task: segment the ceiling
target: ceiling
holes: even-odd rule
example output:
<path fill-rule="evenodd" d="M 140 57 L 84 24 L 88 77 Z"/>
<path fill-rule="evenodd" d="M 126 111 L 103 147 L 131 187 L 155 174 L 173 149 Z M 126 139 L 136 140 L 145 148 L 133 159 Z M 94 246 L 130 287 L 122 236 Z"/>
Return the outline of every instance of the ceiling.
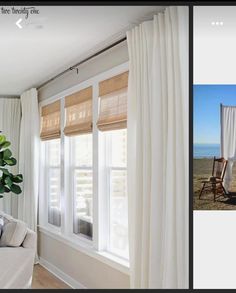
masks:
<path fill-rule="evenodd" d="M 236 84 L 236 72 L 235 74 L 236 63 L 236 6 L 199 6 L 194 8 L 194 84 Z M 223 24 L 216 25 L 216 22 Z"/>
<path fill-rule="evenodd" d="M 29 14 L 26 20 L 27 14 L 13 14 L 12 11 L 8 14 L 0 14 L 0 34 L 1 38 L 0 53 L 1 58 L 0 71 L 0 95 L 20 95 L 24 90 L 38 86 L 50 78 L 95 52 L 103 48 L 124 36 L 126 31 L 139 23 L 152 17 L 152 15 L 164 9 L 164 7 L 156 6 L 38 6 L 34 8 L 40 12 L 37 15 Z M 21 18 L 22 29 L 18 28 L 15 22 Z M 11 9 L 11 7 L 3 6 L 6 8 Z M 14 8 L 20 9 L 20 6 Z"/>

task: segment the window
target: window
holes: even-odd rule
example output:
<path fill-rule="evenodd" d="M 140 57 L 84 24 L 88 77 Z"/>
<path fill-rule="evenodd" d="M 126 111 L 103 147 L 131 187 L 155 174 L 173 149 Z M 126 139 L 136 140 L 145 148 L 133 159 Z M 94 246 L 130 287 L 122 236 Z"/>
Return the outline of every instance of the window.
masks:
<path fill-rule="evenodd" d="M 111 258 L 117 259 L 117 256 L 123 259 L 121 263 L 128 261 L 128 207 L 127 184 L 127 98 L 128 70 L 105 80 L 100 77 L 91 79 L 91 84 L 87 81 L 88 86 L 63 97 L 56 101 L 41 108 L 41 135 L 44 172 L 41 192 L 39 197 L 40 203 L 40 224 L 53 233 L 56 227 L 57 236 L 65 236 L 74 243 L 80 244 L 94 251 L 99 250 L 108 252 Z M 96 97 L 93 93 L 98 93 Z"/>
<path fill-rule="evenodd" d="M 60 227 L 61 225 L 61 197 L 60 170 L 61 172 L 60 163 L 61 159 L 60 152 L 60 135 L 61 137 L 60 128 L 60 101 L 57 101 L 46 106 L 42 107 L 41 116 L 41 129 L 40 136 L 45 148 L 45 188 L 46 195 L 48 208 L 47 215 L 48 223 Z"/>
<path fill-rule="evenodd" d="M 66 97 L 65 100 L 65 104 L 66 124 L 64 130 L 65 135 L 69 136 L 70 144 L 70 158 L 71 178 L 70 182 L 73 198 L 73 233 L 91 239 L 93 234 L 93 217 L 92 213 L 93 207 L 93 174 L 92 170 L 93 166 L 92 161 L 92 116 L 92 88 L 91 86 Z"/>
<path fill-rule="evenodd" d="M 127 156 L 126 152 L 127 142 L 127 133 L 126 129 L 127 119 L 127 97 L 128 71 L 101 82 L 99 84 L 99 100 L 100 104 L 99 109 L 99 117 L 97 123 L 97 127 L 104 134 L 101 136 L 105 141 L 105 162 L 104 164 L 106 169 L 104 182 L 108 182 L 106 190 L 107 195 L 106 199 L 108 203 L 107 219 L 108 225 L 107 250 L 128 260 L 128 213 L 127 190 Z"/>
<path fill-rule="evenodd" d="M 70 155 L 71 157 L 70 162 L 72 178 L 73 202 L 73 233 L 82 235 L 92 240 L 93 218 L 93 182 L 92 159 L 92 134 L 89 133 L 70 137 Z"/>
<path fill-rule="evenodd" d="M 48 223 L 60 227 L 61 225 L 61 205 L 60 194 L 61 190 L 60 179 L 61 174 L 60 173 L 60 139 L 54 139 L 52 140 L 48 140 L 44 142 L 45 146 L 45 159 L 46 165 L 45 180 L 46 192 L 48 200 Z"/>
<path fill-rule="evenodd" d="M 115 254 L 123 257 L 128 259 L 128 210 L 127 187 L 127 158 L 126 150 L 127 144 L 127 132 L 125 128 L 120 130 L 108 131 L 104 133 L 106 141 L 107 164 L 107 173 L 109 185 L 107 191 L 107 199 L 109 203 L 108 220 L 109 225 L 108 246 L 109 251 Z"/>

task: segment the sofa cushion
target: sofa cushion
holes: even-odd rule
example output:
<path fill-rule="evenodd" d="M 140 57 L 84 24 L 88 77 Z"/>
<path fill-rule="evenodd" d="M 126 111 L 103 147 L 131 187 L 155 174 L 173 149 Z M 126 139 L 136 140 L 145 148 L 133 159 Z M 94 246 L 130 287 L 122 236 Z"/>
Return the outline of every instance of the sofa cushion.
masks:
<path fill-rule="evenodd" d="M 37 234 L 33 231 L 29 229 L 27 229 L 27 233 L 22 244 L 22 247 L 27 248 L 33 249 L 36 250 L 37 236 Z"/>
<path fill-rule="evenodd" d="M 0 269 L 0 289 L 25 289 L 29 282 L 32 276 L 33 268 L 34 261 L 35 251 L 30 249 L 26 249 L 22 247 L 0 247 L 0 258 L 1 262 Z"/>
<path fill-rule="evenodd" d="M 19 220 L 13 219 L 12 219 L 4 225 L 2 230 L 2 234 L 0 240 L 0 246 L 3 247 L 9 246 L 16 247 L 20 246 L 24 240 L 25 237 L 27 232 L 27 225 L 23 222 Z"/>

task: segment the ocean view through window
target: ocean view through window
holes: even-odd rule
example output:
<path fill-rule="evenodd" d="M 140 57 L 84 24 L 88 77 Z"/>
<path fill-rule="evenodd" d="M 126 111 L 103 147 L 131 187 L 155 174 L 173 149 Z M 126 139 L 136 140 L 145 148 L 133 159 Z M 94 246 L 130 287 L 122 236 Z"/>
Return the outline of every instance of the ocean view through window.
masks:
<path fill-rule="evenodd" d="M 203 158 L 218 157 L 220 156 L 220 144 L 207 144 L 202 143 L 202 144 L 195 143 L 194 146 L 194 150 L 193 148 L 194 154 L 194 158 Z"/>

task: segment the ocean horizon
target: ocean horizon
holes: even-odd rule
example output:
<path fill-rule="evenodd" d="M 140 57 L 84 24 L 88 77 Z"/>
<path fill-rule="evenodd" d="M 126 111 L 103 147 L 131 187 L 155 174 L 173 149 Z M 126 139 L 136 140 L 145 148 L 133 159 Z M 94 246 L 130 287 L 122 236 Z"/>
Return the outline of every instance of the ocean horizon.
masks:
<path fill-rule="evenodd" d="M 220 144 L 203 144 L 195 143 L 194 146 L 193 153 L 193 157 L 196 158 L 207 158 L 220 157 Z"/>

